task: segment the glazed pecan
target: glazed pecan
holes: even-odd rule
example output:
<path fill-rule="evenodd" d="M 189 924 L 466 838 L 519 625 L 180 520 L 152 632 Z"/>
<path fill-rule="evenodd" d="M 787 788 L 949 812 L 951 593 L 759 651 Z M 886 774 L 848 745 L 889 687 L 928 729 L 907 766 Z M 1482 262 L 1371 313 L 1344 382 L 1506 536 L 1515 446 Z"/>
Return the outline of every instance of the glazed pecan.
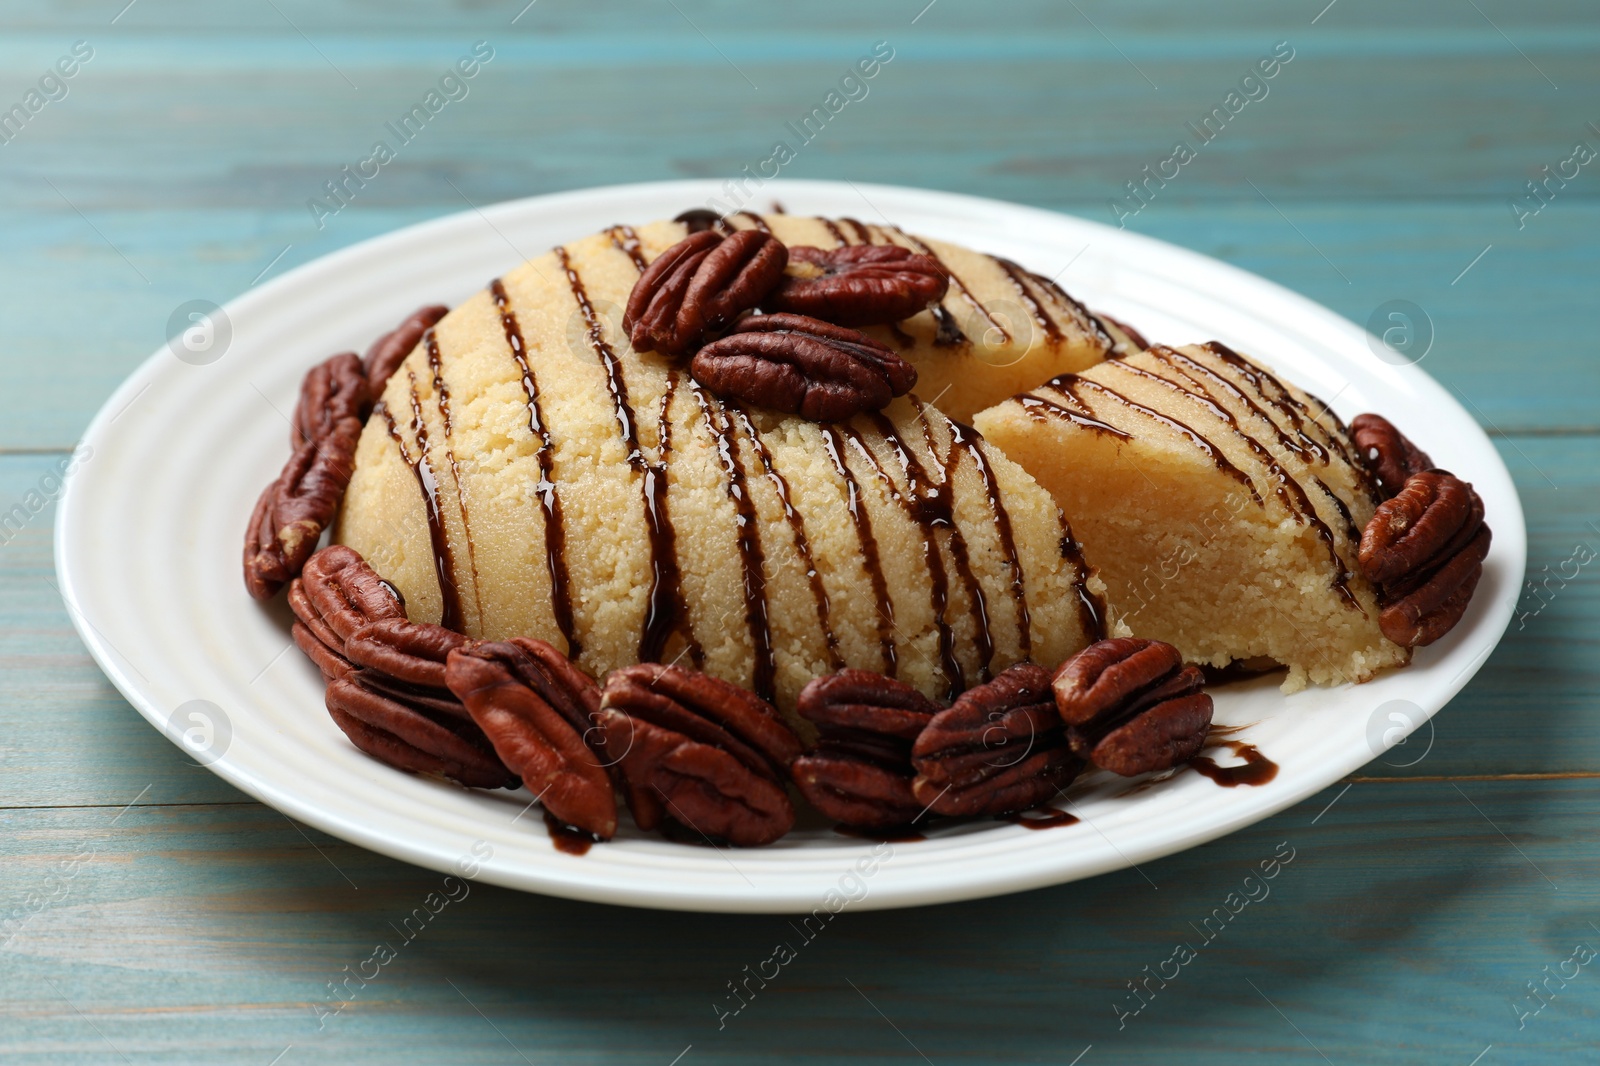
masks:
<path fill-rule="evenodd" d="M 334 721 L 356 746 L 391 767 L 415 772 L 443 774 L 466 786 L 487 788 L 516 787 L 518 779 L 502 765 L 480 730 L 470 721 L 439 719 L 388 694 L 373 690 L 349 678 L 335 678 L 328 683 L 325 695 L 326 706 Z"/>
<path fill-rule="evenodd" d="M 381 397 L 388 380 L 403 361 L 417 345 L 423 334 L 447 314 L 449 309 L 441 305 L 429 305 L 416 310 L 395 329 L 378 338 L 368 349 L 363 359 L 363 366 L 368 385 L 368 404 L 375 404 Z"/>
<path fill-rule="evenodd" d="M 1362 574 L 1379 587 L 1380 627 L 1389 640 L 1408 648 L 1430 644 L 1448 632 L 1462 617 L 1479 580 L 1491 540 L 1481 499 L 1471 485 L 1441 469 L 1411 474 L 1398 494 L 1380 504 L 1363 532 L 1357 561 Z"/>
<path fill-rule="evenodd" d="M 721 329 L 741 313 L 758 305 L 782 277 L 788 254 L 784 245 L 767 233 L 755 229 L 737 231 L 726 237 L 712 229 L 695 232 L 664 252 L 641 273 L 629 297 L 622 324 L 636 350 L 653 350 L 671 355 L 684 355 L 697 346 L 707 333 Z"/>
<path fill-rule="evenodd" d="M 387 619 L 406 619 L 404 602 L 397 590 L 377 574 L 356 551 L 344 545 L 330 545 L 314 554 L 306 563 L 301 578 L 290 588 L 289 603 L 296 616 L 326 644 L 343 655 L 347 639 L 367 624 Z"/>
<path fill-rule="evenodd" d="M 913 744 L 913 762 L 919 774 L 911 786 L 917 800 L 937 813 L 948 815 L 999 814 L 1033 808 L 1049 800 L 1075 777 L 1084 764 L 1069 748 L 1052 698 L 1050 672 L 1025 662 L 1011 667 L 988 683 L 969 690 L 933 718 Z"/>
<path fill-rule="evenodd" d="M 291 627 L 291 635 L 294 642 L 306 656 L 312 660 L 322 674 L 325 683 L 350 676 L 355 668 L 334 645 L 327 643 L 305 623 L 296 620 Z M 297 578 L 291 590 L 299 583 Z"/>
<path fill-rule="evenodd" d="M 451 652 L 469 643 L 469 639 L 461 633 L 435 624 L 410 622 L 402 618 L 387 618 L 367 623 L 350 634 L 345 640 L 344 655 L 355 665 L 378 671 L 404 683 L 438 689 L 446 689 L 446 661 Z"/>
<path fill-rule="evenodd" d="M 297 449 L 308 441 L 317 441 L 331 432 L 343 418 L 364 418 L 369 409 L 367 380 L 360 359 L 351 351 L 332 357 L 308 371 L 302 381 L 298 402 L 292 420 L 291 447 Z"/>
<path fill-rule="evenodd" d="M 765 310 L 812 316 L 844 327 L 895 323 L 915 315 L 943 299 L 949 285 L 949 273 L 937 259 L 897 245 L 862 245 L 824 249 L 804 246 L 789 248 L 790 269 L 775 290 L 761 303 Z"/>
<path fill-rule="evenodd" d="M 268 599 L 299 572 L 314 551 L 321 534 L 334 517 L 353 472 L 354 454 L 362 427 L 358 418 L 344 418 L 320 439 L 308 441 L 293 453 L 279 477 L 261 493 L 247 529 L 243 557 L 244 579 L 250 594 L 259 599 Z"/>
<path fill-rule="evenodd" d="M 850 827 L 881 829 L 907 825 L 924 813 L 910 786 L 916 772 L 911 761 L 912 744 L 940 708 L 911 686 L 877 673 L 855 669 L 846 669 L 808 683 L 798 696 L 797 713 L 818 726 L 820 738 L 811 750 L 794 761 L 790 776 L 805 798 L 823 814 Z"/>
<path fill-rule="evenodd" d="M 457 719 L 470 720 L 469 712 L 447 686 L 446 664 L 449 653 L 474 643 L 462 634 L 436 624 L 411 622 L 404 619 L 383 619 L 357 628 L 345 641 L 343 655 L 353 668 L 352 679 L 366 688 L 389 696 L 416 709 Z"/>
<path fill-rule="evenodd" d="M 915 386 L 916 370 L 889 348 L 852 329 L 800 315 L 774 314 L 746 318 L 724 337 L 698 350 L 690 365 L 694 377 L 713 393 L 822 422 L 843 421 L 862 411 L 880 409 Z"/>
<path fill-rule="evenodd" d="M 1171 768 L 1195 756 L 1203 747 L 1213 714 L 1213 699 L 1204 692 L 1204 672 L 1195 665 L 1185 666 L 1177 649 L 1164 642 L 1135 638 L 1112 638 L 1092 644 L 1062 664 L 1052 683 L 1057 711 L 1067 726 L 1067 740 L 1074 751 L 1097 766 L 1126 777 Z"/>
<path fill-rule="evenodd" d="M 1366 413 L 1357 416 L 1350 422 L 1350 431 L 1361 460 L 1372 476 L 1382 499 L 1391 498 L 1399 492 L 1409 476 L 1429 470 L 1434 466 L 1431 459 L 1408 439 L 1388 420 L 1376 414 Z"/>
<path fill-rule="evenodd" d="M 585 736 L 597 719 L 600 700 L 597 684 L 546 642 L 517 637 L 510 641 L 478 644 L 451 652 L 445 669 L 451 690 L 466 706 L 473 719 L 490 740 L 501 760 L 517 774 L 552 816 L 601 840 L 609 840 L 616 831 L 616 803 L 612 779 L 606 763 L 586 744 Z"/>
<path fill-rule="evenodd" d="M 673 665 L 642 664 L 613 671 L 605 680 L 599 716 L 607 757 L 616 761 L 624 779 L 629 806 L 639 827 L 653 830 L 669 819 L 703 836 L 743 847 L 775 842 L 792 827 L 795 814 L 784 787 L 792 763 L 801 753 L 800 743 L 770 704 L 744 689 L 699 672 Z"/>

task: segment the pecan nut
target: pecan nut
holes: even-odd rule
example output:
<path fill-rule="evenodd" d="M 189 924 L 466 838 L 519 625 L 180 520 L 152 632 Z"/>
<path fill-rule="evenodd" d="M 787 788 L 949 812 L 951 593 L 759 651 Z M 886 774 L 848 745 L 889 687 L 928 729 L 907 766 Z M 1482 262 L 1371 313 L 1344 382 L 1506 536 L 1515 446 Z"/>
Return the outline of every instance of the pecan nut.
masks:
<path fill-rule="evenodd" d="M 402 619 L 384 619 L 359 627 L 344 641 L 343 656 L 352 666 L 352 678 L 364 687 L 389 696 L 416 709 L 461 720 L 470 720 L 469 712 L 447 686 L 446 665 L 450 652 L 474 643 L 459 632 L 431 623 L 415 623 Z"/>
<path fill-rule="evenodd" d="M 1410 476 L 1433 468 L 1432 460 L 1386 419 L 1376 414 L 1365 413 L 1356 416 L 1350 423 L 1350 431 L 1361 460 L 1373 478 L 1380 496 L 1386 500 L 1397 494 Z"/>
<path fill-rule="evenodd" d="M 755 229 L 737 231 L 725 237 L 712 229 L 695 232 L 664 252 L 641 273 L 629 297 L 622 324 L 636 351 L 653 350 L 671 355 L 684 355 L 698 345 L 707 332 L 721 329 L 743 312 L 758 305 L 781 279 L 789 255 L 784 245 L 769 234 Z"/>
<path fill-rule="evenodd" d="M 725 336 L 698 350 L 691 363 L 691 372 L 700 383 L 719 396 L 736 399 L 821 422 L 843 421 L 865 410 L 878 410 L 916 385 L 916 369 L 889 348 L 852 329 L 800 315 L 774 314 L 746 318 Z"/>
<path fill-rule="evenodd" d="M 761 303 L 765 310 L 812 316 L 844 327 L 895 323 L 915 315 L 943 299 L 949 286 L 949 273 L 937 259 L 900 246 L 863 244 L 825 249 L 805 246 L 789 248 L 790 269 L 775 290 Z"/>
<path fill-rule="evenodd" d="M 442 774 L 468 787 L 494 788 L 517 787 L 516 777 L 501 763 L 481 731 L 470 721 L 438 719 L 385 693 L 374 691 L 350 678 L 335 678 L 328 683 L 325 695 L 326 706 L 333 720 L 357 747 L 391 767 L 414 772 Z"/>
<path fill-rule="evenodd" d="M 616 761 L 625 783 L 628 804 L 640 829 L 655 829 L 669 819 L 707 838 L 724 840 L 738 846 L 756 846 L 778 840 L 794 825 L 794 811 L 783 784 L 802 746 L 770 704 L 744 689 L 702 673 L 673 665 L 642 664 L 613 671 L 605 680 L 599 717 L 607 757 Z"/>
<path fill-rule="evenodd" d="M 924 813 L 911 788 L 916 772 L 911 761 L 912 744 L 940 708 L 911 686 L 877 673 L 856 669 L 846 669 L 806 684 L 797 701 L 798 714 L 819 727 L 819 739 L 811 750 L 794 761 L 790 776 L 804 797 L 823 814 L 849 827 L 883 829 L 908 825 Z"/>
<path fill-rule="evenodd" d="M 600 702 L 598 686 L 549 643 L 523 638 L 464 647 L 450 652 L 445 670 L 451 691 L 460 698 L 505 765 L 518 774 L 551 816 L 606 841 L 615 835 L 617 823 L 615 792 L 607 764 L 585 741 L 585 733 L 593 728 Z"/>
<path fill-rule="evenodd" d="M 308 371 L 302 381 L 298 402 L 292 418 L 291 447 L 297 449 L 306 442 L 319 440 L 331 432 L 344 418 L 364 418 L 369 409 L 367 380 L 359 357 L 352 352 L 346 352 L 332 357 Z"/>
<path fill-rule="evenodd" d="M 326 701 L 332 719 L 358 747 L 387 764 L 406 771 L 440 773 L 471 787 L 516 787 L 516 777 L 497 761 L 489 742 L 456 697 L 445 687 L 444 662 L 449 651 L 471 643 L 466 636 L 436 625 L 406 621 L 401 596 L 349 547 L 334 545 L 316 552 L 290 587 L 288 601 L 297 619 L 292 628 L 293 640 L 319 668 L 328 686 Z"/>
<path fill-rule="evenodd" d="M 349 677 L 355 668 L 334 645 L 327 642 L 306 624 L 298 620 L 291 625 L 291 635 L 295 644 L 318 668 L 326 684 L 337 679 Z"/>
<path fill-rule="evenodd" d="M 1463 615 L 1482 573 L 1482 562 L 1489 550 L 1492 535 L 1484 520 L 1483 502 L 1470 484 L 1440 469 L 1411 474 L 1397 494 L 1380 504 L 1363 532 L 1357 561 L 1363 575 L 1378 586 L 1381 631 L 1392 641 L 1405 647 L 1427 646 L 1449 632 Z"/>
<path fill-rule="evenodd" d="M 367 624 L 387 619 L 406 619 L 405 606 L 399 592 L 366 563 L 358 552 L 344 545 L 330 545 L 314 554 L 306 563 L 302 575 L 291 588 L 289 603 L 296 616 L 326 644 L 343 654 L 346 640 Z"/>
<path fill-rule="evenodd" d="M 1052 696 L 1050 672 L 1028 662 L 1011 667 L 986 684 L 968 690 L 932 719 L 913 744 L 913 762 L 919 773 L 912 786 L 917 800 L 938 814 L 953 815 L 1000 814 L 1034 808 L 1049 800 L 1081 771 L 1084 762 L 1070 749 Z"/>
<path fill-rule="evenodd" d="M 354 454 L 363 427 L 357 418 L 343 418 L 321 439 L 309 440 L 293 453 L 278 478 L 263 490 L 247 527 L 243 558 L 244 579 L 251 596 L 267 600 L 299 573 L 315 549 L 322 532 L 333 519 L 353 472 Z"/>
<path fill-rule="evenodd" d="M 446 315 L 450 309 L 441 305 L 427 305 L 415 311 L 395 329 L 379 337 L 368 349 L 362 361 L 368 385 L 368 404 L 374 404 L 380 399 L 389 378 L 416 346 L 424 333 Z"/>
<path fill-rule="evenodd" d="M 1067 741 L 1076 753 L 1101 768 L 1126 777 L 1171 768 L 1197 755 L 1204 745 L 1214 711 L 1211 695 L 1204 693 L 1204 673 L 1198 666 L 1184 664 L 1178 649 L 1164 642 L 1137 638 L 1113 638 L 1094 643 L 1066 661 L 1056 673 L 1052 685 L 1057 711 L 1066 726 Z"/>
<path fill-rule="evenodd" d="M 344 656 L 355 665 L 383 673 L 403 683 L 437 689 L 447 689 L 446 662 L 450 653 L 470 642 L 464 634 L 435 624 L 411 622 L 402 618 L 385 618 L 361 626 L 345 639 Z"/>

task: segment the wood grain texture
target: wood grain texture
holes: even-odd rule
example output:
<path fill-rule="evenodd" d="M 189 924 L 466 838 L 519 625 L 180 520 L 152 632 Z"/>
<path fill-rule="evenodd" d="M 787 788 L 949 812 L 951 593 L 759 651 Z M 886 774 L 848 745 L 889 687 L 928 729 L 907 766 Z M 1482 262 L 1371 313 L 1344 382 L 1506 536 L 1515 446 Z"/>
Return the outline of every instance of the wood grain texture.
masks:
<path fill-rule="evenodd" d="M 46 889 L 54 897 L 9 942 L 0 976 L 0 1050 L 7 1062 L 116 1061 L 107 1043 L 135 1062 L 264 1064 L 292 1044 L 284 1062 L 646 1062 L 667 1063 L 692 1043 L 684 1062 L 920 1062 L 908 1041 L 935 1063 L 1068 1062 L 1091 1043 L 1093 1060 L 1129 1063 L 1184 1061 L 1321 1062 L 1312 1045 L 1335 1062 L 1466 1063 L 1488 1043 L 1514 1063 L 1562 1062 L 1592 1034 L 1598 992 L 1585 972 L 1520 1030 L 1514 1009 L 1529 981 L 1597 938 L 1588 923 L 1600 907 L 1595 846 L 1600 783 L 1359 784 L 1341 797 L 1337 788 L 1250 830 L 1132 871 L 995 900 L 887 913 L 851 913 L 804 934 L 782 916 L 658 915 L 459 885 L 295 826 L 261 806 L 137 807 L 111 825 L 115 810 L 16 810 L 0 814 L 9 848 L 0 883 L 11 898 Z M 752 979 L 738 1014 L 727 983 L 744 981 L 783 942 L 797 955 L 764 989 Z M 1182 944 L 1196 955 L 1165 988 L 1149 983 L 1142 1011 L 1129 989 Z M 433 892 L 458 896 L 424 921 L 401 925 Z M 51 865 L 83 855 L 75 874 L 52 882 Z M 396 957 L 382 967 L 363 965 L 381 943 Z M 1263 882 L 1261 862 L 1292 856 Z"/>
<path fill-rule="evenodd" d="M 1587 968 L 1539 1005 L 1526 994 L 1584 943 L 1600 948 L 1595 829 L 1600 811 L 1600 595 L 1592 563 L 1573 572 L 1574 549 L 1600 550 L 1600 360 L 1595 360 L 1600 172 L 1587 166 L 1520 227 L 1507 202 L 1584 140 L 1600 150 L 1600 18 L 1587 0 L 1177 4 L 1031 1 L 756 6 L 721 0 L 564 3 L 140 0 L 132 6 L 0 0 L 0 106 L 9 107 L 77 39 L 96 49 L 78 77 L 0 150 L 0 271 L 10 408 L 0 424 L 0 512 L 38 492 L 39 508 L 0 551 L 0 904 L 25 920 L 0 932 L 0 1058 L 9 1063 L 546 1063 L 849 1062 L 1546 1063 L 1585 1061 L 1600 1038 L 1600 979 Z M 784 918 L 671 915 L 551 900 L 475 885 L 411 939 L 396 929 L 443 880 L 297 826 L 195 766 L 124 703 L 84 653 L 53 586 L 48 475 L 108 393 L 159 343 L 172 307 L 197 296 L 224 302 L 266 276 L 392 228 L 506 198 L 623 181 L 728 176 L 757 161 L 879 39 L 896 58 L 783 173 L 974 192 L 1113 221 L 1110 205 L 1280 40 L 1295 59 L 1127 225 L 1264 274 L 1361 323 L 1385 300 L 1410 299 L 1430 315 L 1437 339 L 1424 364 L 1495 434 L 1528 511 L 1530 581 L 1506 639 L 1471 685 L 1436 720 L 1435 746 L 1413 767 L 1378 764 L 1266 823 L 1139 870 L 983 903 L 844 916 L 806 945 Z M 304 204 L 476 40 L 491 42 L 495 60 L 349 207 L 319 231 Z M 1296 856 L 1212 943 L 1196 928 L 1285 840 Z M 799 956 L 720 1030 L 714 1006 L 783 940 Z M 1131 988 L 1182 942 L 1198 955 L 1135 1016 Z M 397 955 L 333 1017 L 329 985 L 356 971 L 382 941 Z"/>

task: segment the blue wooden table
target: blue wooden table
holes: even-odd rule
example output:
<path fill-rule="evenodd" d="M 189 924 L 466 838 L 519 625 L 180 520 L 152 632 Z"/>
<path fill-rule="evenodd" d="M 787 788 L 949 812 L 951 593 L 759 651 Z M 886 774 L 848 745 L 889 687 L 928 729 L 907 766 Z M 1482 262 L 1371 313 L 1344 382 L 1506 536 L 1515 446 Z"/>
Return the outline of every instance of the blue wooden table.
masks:
<path fill-rule="evenodd" d="M 715 0 L 465 0 L 453 5 L 363 0 L 4 0 L 0 14 L 0 299 L 6 402 L 0 424 L 0 512 L 24 506 L 0 546 L 0 973 L 0 1059 L 7 1063 L 683 1063 L 807 1062 L 1566 1063 L 1600 1058 L 1600 705 L 1595 552 L 1600 551 L 1600 356 L 1595 339 L 1600 248 L 1600 135 L 1600 14 L 1592 0 L 1233 0 L 1213 4 L 942 0 L 762 6 Z M 789 931 L 785 918 L 672 915 L 558 901 L 474 885 L 368 981 L 349 978 L 440 879 L 322 835 L 248 799 L 181 755 L 125 704 L 84 653 L 55 590 L 50 544 L 53 473 L 103 398 L 161 341 L 169 313 L 190 298 L 222 302 L 277 272 L 391 228 L 504 198 L 657 177 L 733 177 L 761 160 L 880 41 L 894 58 L 784 169 L 785 175 L 921 185 L 997 197 L 1125 224 L 1265 274 L 1362 323 L 1392 299 L 1421 307 L 1433 343 L 1423 364 L 1483 422 L 1518 480 L 1530 523 L 1529 589 L 1499 651 L 1437 721 L 1432 750 L 1412 766 L 1376 764 L 1273 820 L 1143 869 L 985 902 L 843 917 L 738 1014 L 719 1021 L 713 1005 Z M 334 214 L 307 207 L 481 41 L 493 56 L 391 161 Z M 1254 903 L 1166 987 L 1144 979 L 1260 862 L 1287 848 L 1295 857 Z M 1175 178 L 1146 184 L 1182 140 L 1197 149 Z M 1293 55 L 1269 81 L 1243 79 L 1273 53 Z M 1236 90 L 1247 101 L 1201 129 Z"/>

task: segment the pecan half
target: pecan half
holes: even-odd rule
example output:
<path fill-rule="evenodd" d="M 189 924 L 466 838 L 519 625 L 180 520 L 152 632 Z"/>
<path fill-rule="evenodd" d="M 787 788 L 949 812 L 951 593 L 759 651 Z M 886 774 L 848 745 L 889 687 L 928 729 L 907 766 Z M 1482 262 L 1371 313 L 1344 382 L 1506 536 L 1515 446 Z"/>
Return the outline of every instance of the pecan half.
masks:
<path fill-rule="evenodd" d="M 351 633 L 344 643 L 343 655 L 353 668 L 352 678 L 364 687 L 389 696 L 416 709 L 463 720 L 471 720 L 468 711 L 446 685 L 446 662 L 450 652 L 474 643 L 462 633 L 431 623 L 415 623 L 402 619 L 384 619 L 363 626 Z"/>
<path fill-rule="evenodd" d="M 445 684 L 445 660 L 450 651 L 472 643 L 465 636 L 437 625 L 407 622 L 399 594 L 348 547 L 335 544 L 316 553 L 290 587 L 288 600 L 297 620 L 291 628 L 295 643 L 318 665 L 328 686 L 326 701 L 332 719 L 359 748 L 389 765 L 407 771 L 440 773 L 471 787 L 516 787 L 516 777 L 497 761 L 489 741 Z"/>
<path fill-rule="evenodd" d="M 467 786 L 487 788 L 516 787 L 517 778 L 502 765 L 477 726 L 468 721 L 438 720 L 390 695 L 374 691 L 347 677 L 330 680 L 325 693 L 326 706 L 333 720 L 357 747 L 392 767 L 415 772 L 439 773 Z"/>
<path fill-rule="evenodd" d="M 910 685 L 867 670 L 846 669 L 808 683 L 798 696 L 797 713 L 819 727 L 819 739 L 811 750 L 794 761 L 790 775 L 804 797 L 823 814 L 847 826 L 882 829 L 906 825 L 916 820 L 924 809 L 911 790 L 916 771 L 911 762 L 912 744 L 940 708 Z"/>
<path fill-rule="evenodd" d="M 916 799 L 940 815 L 1002 814 L 1036 807 L 1050 799 L 1075 777 L 1084 763 L 1070 750 L 1053 700 L 1049 672 L 1031 663 L 1015 664 L 988 683 L 969 690 L 933 718 L 913 744 L 913 762 L 919 773 L 912 786 Z"/>
<path fill-rule="evenodd" d="M 346 640 L 367 624 L 387 619 L 406 619 L 404 603 L 396 589 L 377 574 L 356 551 L 344 545 L 330 545 L 314 554 L 306 563 L 301 577 L 290 590 L 289 602 L 297 617 L 318 635 L 323 642 L 343 654 Z"/>
<path fill-rule="evenodd" d="M 593 728 L 600 702 L 598 685 L 546 642 L 517 637 L 509 641 L 479 644 L 450 652 L 445 671 L 452 692 L 465 704 L 473 719 L 491 741 L 500 759 L 518 775 L 551 815 L 604 841 L 615 835 L 617 822 L 615 794 L 609 770 L 600 757 L 585 742 L 585 732 Z"/>
<path fill-rule="evenodd" d="M 368 399 L 368 383 L 359 357 L 352 352 L 346 352 L 332 357 L 308 371 L 303 379 L 292 421 L 291 448 L 298 448 L 308 441 L 317 441 L 331 432 L 343 418 L 364 418 L 370 406 Z"/>
<path fill-rule="evenodd" d="M 1406 647 L 1426 646 L 1449 632 L 1462 617 L 1479 580 L 1491 540 L 1481 499 L 1470 484 L 1441 469 L 1412 474 L 1397 494 L 1380 504 L 1363 532 L 1357 561 L 1362 574 L 1379 587 L 1380 628 L 1391 641 Z"/>
<path fill-rule="evenodd" d="M 843 421 L 862 411 L 880 409 L 916 385 L 916 369 L 887 347 L 854 330 L 800 315 L 774 314 L 747 318 L 722 338 L 698 350 L 690 365 L 694 377 L 714 393 L 821 422 Z"/>
<path fill-rule="evenodd" d="M 411 622 L 402 618 L 385 618 L 363 625 L 349 635 L 345 642 L 344 654 L 353 664 L 381 672 L 401 682 L 438 689 L 446 689 L 446 661 L 451 652 L 468 644 L 470 639 L 458 632 L 435 624 Z"/>
<path fill-rule="evenodd" d="M 305 623 L 296 620 L 291 627 L 291 635 L 295 644 L 317 666 L 323 677 L 325 683 L 350 676 L 355 668 L 336 647 L 327 643 Z"/>
<path fill-rule="evenodd" d="M 1391 498 L 1399 492 L 1410 475 L 1430 470 L 1433 466 L 1431 459 L 1382 416 L 1365 412 L 1351 420 L 1350 431 L 1361 460 L 1373 478 L 1382 499 Z"/>
<path fill-rule="evenodd" d="M 1204 745 L 1214 710 L 1211 696 L 1203 692 L 1204 674 L 1198 666 L 1184 665 L 1181 654 L 1169 643 L 1137 638 L 1112 638 L 1092 644 L 1065 662 L 1056 673 L 1052 686 L 1058 713 L 1067 726 L 1067 740 L 1074 751 L 1097 766 L 1127 777 L 1171 768 L 1197 755 Z"/>
<path fill-rule="evenodd" d="M 744 689 L 702 673 L 673 665 L 642 664 L 613 671 L 605 680 L 599 716 L 607 757 L 616 760 L 624 779 L 629 807 L 641 829 L 655 829 L 667 818 L 703 836 L 743 847 L 775 842 L 793 826 L 794 811 L 784 787 L 790 765 L 801 753 L 800 743 L 770 704 Z"/>
<path fill-rule="evenodd" d="M 415 311 L 395 329 L 379 337 L 368 349 L 363 359 L 364 372 L 368 382 L 368 404 L 375 404 L 381 397 L 388 380 L 421 339 L 422 335 L 448 313 L 449 309 L 441 305 L 427 305 Z"/>
<path fill-rule="evenodd" d="M 813 316 L 844 327 L 895 323 L 915 315 L 944 298 L 949 284 L 949 273 L 937 259 L 900 246 L 863 244 L 825 249 L 805 246 L 789 248 L 790 269 L 775 290 L 761 303 L 765 310 Z"/>
<path fill-rule="evenodd" d="M 315 550 L 321 534 L 334 517 L 353 472 L 354 455 L 363 425 L 356 417 L 342 419 L 320 439 L 308 441 L 293 453 L 278 478 L 261 493 L 247 529 L 243 557 L 244 580 L 251 596 L 267 600 L 299 572 Z"/>
<path fill-rule="evenodd" d="M 781 279 L 789 255 L 784 245 L 768 233 L 753 229 L 737 231 L 726 237 L 711 229 L 693 233 L 663 253 L 642 272 L 630 294 L 622 324 L 635 350 L 653 350 L 671 355 L 682 355 L 696 347 L 707 332 L 723 328 L 740 313 L 758 305 Z"/>

